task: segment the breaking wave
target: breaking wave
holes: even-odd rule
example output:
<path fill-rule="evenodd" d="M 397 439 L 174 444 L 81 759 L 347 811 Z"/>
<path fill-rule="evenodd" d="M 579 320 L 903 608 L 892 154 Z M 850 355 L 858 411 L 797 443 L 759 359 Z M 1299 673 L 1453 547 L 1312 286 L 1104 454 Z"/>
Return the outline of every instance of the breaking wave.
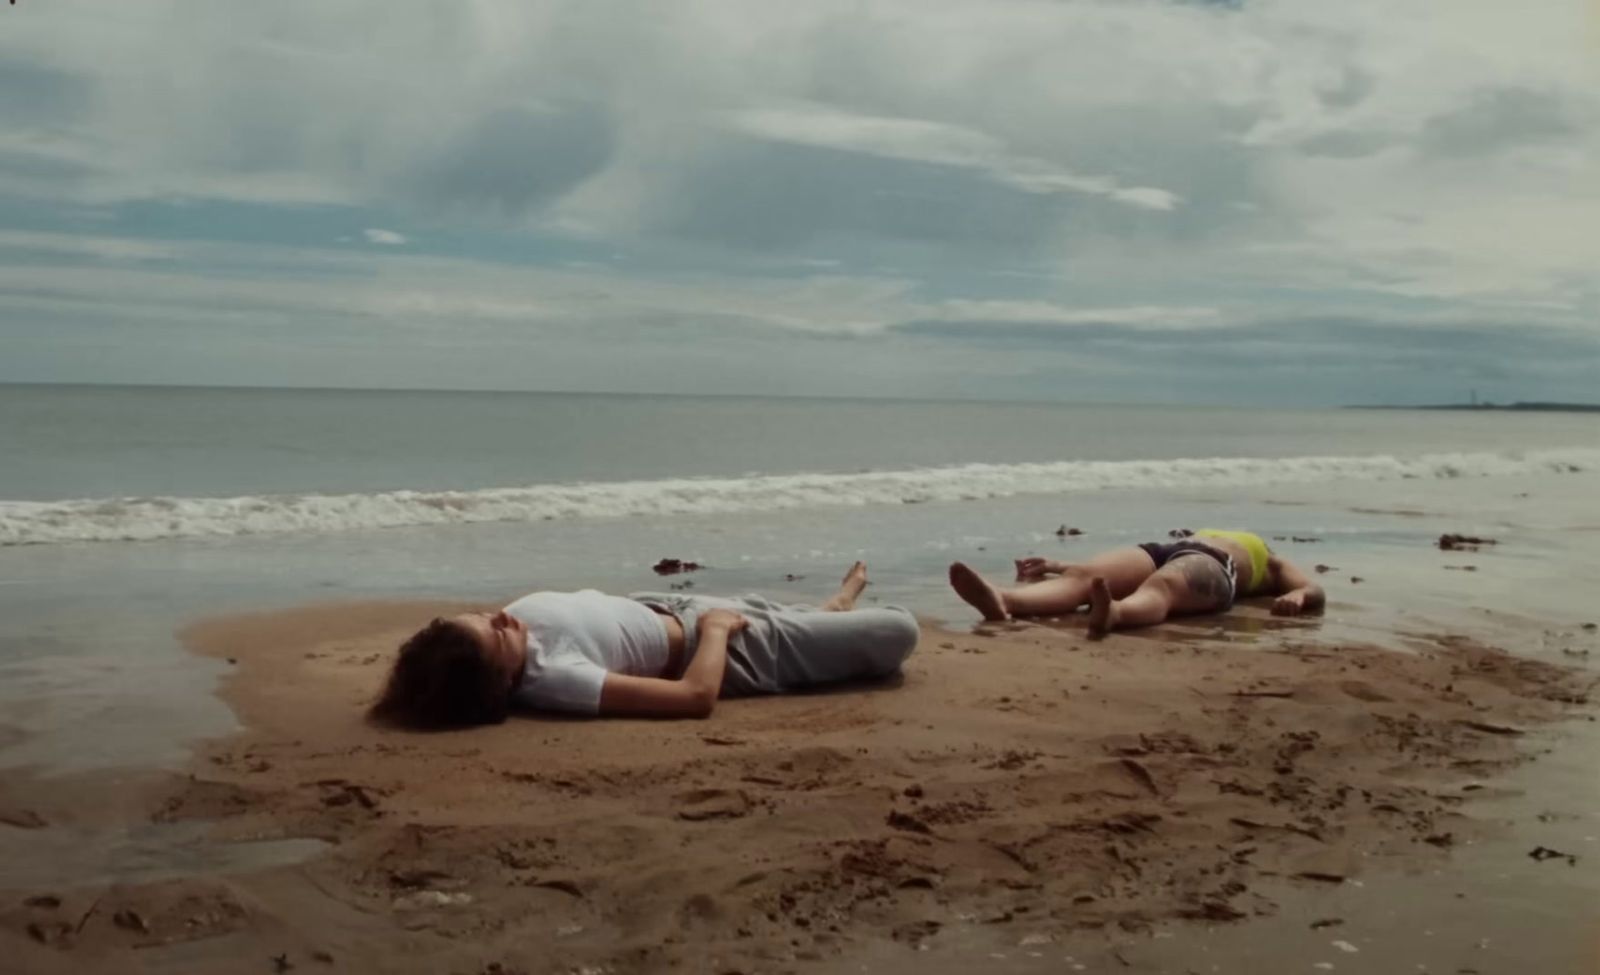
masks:
<path fill-rule="evenodd" d="M 0 546 L 59 543 L 175 539 L 295 532 L 327 533 L 398 527 L 497 522 L 755 512 L 791 509 L 971 500 L 1120 489 L 1203 488 L 1352 480 L 1432 479 L 1576 472 L 1600 467 L 1600 449 L 1557 449 L 1508 453 L 1443 453 L 1405 457 L 1388 455 L 1269 458 L 1217 458 L 968 465 L 881 472 L 797 474 L 546 485 L 467 491 L 400 491 L 344 495 L 289 494 L 216 498 L 159 497 L 49 501 L 0 501 Z"/>

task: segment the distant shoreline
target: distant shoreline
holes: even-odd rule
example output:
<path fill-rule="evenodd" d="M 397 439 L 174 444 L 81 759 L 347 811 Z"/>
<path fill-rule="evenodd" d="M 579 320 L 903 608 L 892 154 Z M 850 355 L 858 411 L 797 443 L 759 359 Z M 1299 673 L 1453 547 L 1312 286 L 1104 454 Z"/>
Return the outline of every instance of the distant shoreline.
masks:
<path fill-rule="evenodd" d="M 1507 404 L 1441 404 L 1407 405 L 1390 404 L 1378 405 L 1353 405 L 1342 408 L 1347 409 L 1372 410 L 1434 410 L 1480 412 L 1485 411 L 1504 412 L 1508 411 L 1533 412 L 1600 413 L 1600 404 L 1563 403 L 1555 402 L 1514 402 Z"/>

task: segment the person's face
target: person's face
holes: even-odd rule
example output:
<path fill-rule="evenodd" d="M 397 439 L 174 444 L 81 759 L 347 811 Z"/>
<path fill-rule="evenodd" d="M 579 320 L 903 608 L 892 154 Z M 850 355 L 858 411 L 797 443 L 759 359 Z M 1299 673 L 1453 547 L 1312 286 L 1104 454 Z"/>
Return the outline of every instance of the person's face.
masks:
<path fill-rule="evenodd" d="M 515 688 L 522 678 L 526 661 L 527 629 L 525 624 L 502 610 L 498 612 L 478 612 L 462 614 L 452 618 L 452 622 L 471 632 L 486 660 L 505 676 L 508 690 Z"/>

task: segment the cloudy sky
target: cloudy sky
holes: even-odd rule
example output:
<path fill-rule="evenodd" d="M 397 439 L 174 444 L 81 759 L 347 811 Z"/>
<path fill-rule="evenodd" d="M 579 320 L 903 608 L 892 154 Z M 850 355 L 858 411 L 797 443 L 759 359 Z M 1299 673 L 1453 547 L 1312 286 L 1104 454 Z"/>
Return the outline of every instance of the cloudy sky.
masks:
<path fill-rule="evenodd" d="M 1455 401 L 1466 397 L 1596 400 L 1600 370 L 1600 0 L 1370 0 L 850 2 L 575 2 L 387 0 L 236 2 L 22 0 L 0 9 L 0 380 L 918 396 L 1261 404 Z"/>

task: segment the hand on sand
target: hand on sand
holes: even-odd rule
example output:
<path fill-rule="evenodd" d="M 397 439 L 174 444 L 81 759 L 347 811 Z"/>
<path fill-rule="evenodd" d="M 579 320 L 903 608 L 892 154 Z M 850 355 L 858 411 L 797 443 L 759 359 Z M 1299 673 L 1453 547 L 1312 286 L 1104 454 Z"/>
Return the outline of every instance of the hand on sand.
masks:
<path fill-rule="evenodd" d="M 1292 592 L 1277 597 L 1272 606 L 1272 615 L 1277 616 L 1298 616 L 1305 612 L 1305 592 Z"/>
<path fill-rule="evenodd" d="M 726 609 L 718 608 L 710 611 L 699 617 L 698 625 L 701 630 L 719 628 L 725 631 L 730 636 L 743 630 L 748 626 L 749 620 L 739 613 Z"/>
<path fill-rule="evenodd" d="M 1030 556 L 1022 559 L 1014 560 L 1016 572 L 1016 582 L 1023 583 L 1038 581 L 1052 574 L 1059 574 L 1062 569 L 1061 563 L 1041 557 Z"/>

